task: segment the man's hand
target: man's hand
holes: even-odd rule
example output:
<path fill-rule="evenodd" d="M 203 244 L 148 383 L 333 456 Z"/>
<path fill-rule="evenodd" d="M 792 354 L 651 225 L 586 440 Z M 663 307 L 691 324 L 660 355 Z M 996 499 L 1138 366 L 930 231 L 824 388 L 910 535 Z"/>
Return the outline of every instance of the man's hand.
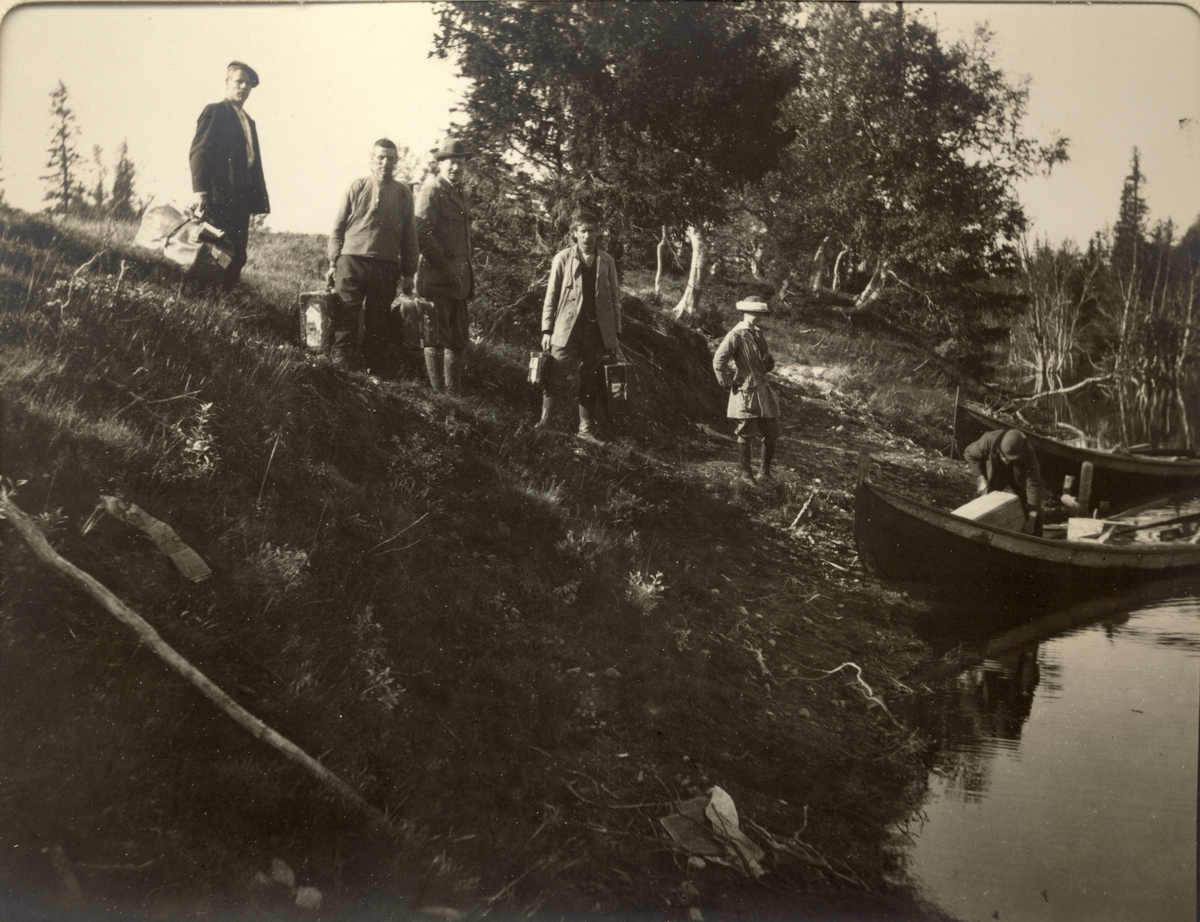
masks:
<path fill-rule="evenodd" d="M 543 352 L 550 352 L 551 348 L 551 334 L 547 333 L 542 335 L 541 346 Z"/>
<path fill-rule="evenodd" d="M 336 271 L 336 260 L 330 262 L 329 267 L 326 273 L 325 277 L 328 288 L 333 288 Z"/>
<path fill-rule="evenodd" d="M 207 205 L 208 193 L 204 192 L 196 192 L 190 209 L 192 214 L 196 220 L 203 220 Z"/>
<path fill-rule="evenodd" d="M 984 495 L 987 491 L 988 482 L 986 476 L 980 475 L 977 479 L 977 495 Z"/>

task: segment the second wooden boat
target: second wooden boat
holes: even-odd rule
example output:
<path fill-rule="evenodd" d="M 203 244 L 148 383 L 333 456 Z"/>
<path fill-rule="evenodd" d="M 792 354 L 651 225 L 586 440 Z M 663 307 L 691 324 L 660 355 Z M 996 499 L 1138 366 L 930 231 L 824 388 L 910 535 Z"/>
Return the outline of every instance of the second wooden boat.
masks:
<path fill-rule="evenodd" d="M 1159 449 L 1152 454 L 1127 453 L 1074 446 L 990 416 L 956 400 L 954 427 L 955 447 L 960 457 L 967 446 L 990 430 L 1016 428 L 1025 433 L 1037 456 L 1044 483 L 1051 496 L 1061 493 L 1065 476 L 1079 477 L 1084 461 L 1093 464 L 1091 496 L 1092 502 L 1107 501 L 1115 505 L 1200 488 L 1200 460 L 1183 452 L 1174 456 L 1164 456 Z"/>

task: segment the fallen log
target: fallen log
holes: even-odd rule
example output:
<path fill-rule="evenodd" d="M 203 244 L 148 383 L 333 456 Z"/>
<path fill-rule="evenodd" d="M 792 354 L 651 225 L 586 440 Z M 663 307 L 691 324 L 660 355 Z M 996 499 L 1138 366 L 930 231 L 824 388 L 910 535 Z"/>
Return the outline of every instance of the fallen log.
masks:
<path fill-rule="evenodd" d="M 7 493 L 0 493 L 0 517 L 7 519 L 22 536 L 37 557 L 81 586 L 111 614 L 135 632 L 141 642 L 254 737 L 270 745 L 290 760 L 297 763 L 364 813 L 376 825 L 389 829 L 393 826 L 384 814 L 372 806 L 350 785 L 300 748 L 241 706 L 163 640 L 153 627 L 92 576 L 74 565 L 57 553 L 34 523 L 13 501 Z"/>

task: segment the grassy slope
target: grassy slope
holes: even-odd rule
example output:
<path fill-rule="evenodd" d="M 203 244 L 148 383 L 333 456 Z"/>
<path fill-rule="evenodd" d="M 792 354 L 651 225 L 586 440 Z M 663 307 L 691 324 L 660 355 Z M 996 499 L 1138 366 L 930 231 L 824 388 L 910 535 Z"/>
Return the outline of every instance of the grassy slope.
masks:
<path fill-rule="evenodd" d="M 243 291 L 204 296 L 130 245 L 131 227 L 62 227 L 0 211 L 0 385 L 3 389 L 3 472 L 64 556 L 105 583 L 223 688 L 398 819 L 395 834 L 379 837 L 301 771 L 230 723 L 80 593 L 35 562 L 12 531 L 6 531 L 0 633 L 0 855 L 0 901 L 42 912 L 71 898 L 44 850 L 60 846 L 75 864 L 84 907 L 171 918 L 209 904 L 235 919 L 295 914 L 281 888 L 252 882 L 277 857 L 294 867 L 298 884 L 322 889 L 327 918 L 393 918 L 430 905 L 516 917 L 681 917 L 690 902 L 711 918 L 919 915 L 899 886 L 896 843 L 885 830 L 914 806 L 925 780 L 919 743 L 866 696 L 848 661 L 883 699 L 904 692 L 898 680 L 922 658 L 905 600 L 863 579 L 851 547 L 853 444 L 875 444 L 894 471 L 916 448 L 949 439 L 920 423 L 944 415 L 945 397 L 902 380 L 921 358 L 851 328 L 816 304 L 776 322 L 771 337 L 782 363 L 824 364 L 838 389 L 826 397 L 806 383 L 784 383 L 783 475 L 772 486 L 746 490 L 733 477 L 733 448 L 695 429 L 698 421 L 726 430 L 722 397 L 706 371 L 711 345 L 663 320 L 648 296 L 627 298 L 627 344 L 638 365 L 638 408 L 610 449 L 580 458 L 568 433 L 533 434 L 537 397 L 523 381 L 525 341 L 478 343 L 461 400 L 431 400 L 411 349 L 396 380 L 379 382 L 308 361 L 294 345 L 293 302 L 319 275 L 323 239 L 271 234 L 254 241 Z M 790 843 L 767 857 L 769 874 L 754 884 L 728 868 L 691 869 L 667 844 L 657 817 L 715 783 L 730 792 L 752 837 Z M 122 495 L 167 522 L 213 566 L 210 581 L 186 586 L 143 536 L 106 517 L 80 533 L 102 493 Z M 787 528 L 816 487 L 820 490 L 798 532 Z M 945 466 L 928 460 L 926 485 L 937 490 Z M 730 304 L 737 293 L 717 286 L 713 303 Z"/>

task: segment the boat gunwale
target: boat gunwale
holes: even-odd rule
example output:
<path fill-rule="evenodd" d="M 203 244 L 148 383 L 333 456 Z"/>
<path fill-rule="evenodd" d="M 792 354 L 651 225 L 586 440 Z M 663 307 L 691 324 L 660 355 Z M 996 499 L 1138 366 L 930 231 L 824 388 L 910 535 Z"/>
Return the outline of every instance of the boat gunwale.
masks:
<path fill-rule="evenodd" d="M 1009 554 L 1024 558 L 1037 559 L 1052 563 L 1098 570 L 1130 569 L 1137 570 L 1169 570 L 1184 566 L 1200 565 L 1200 546 L 1185 543 L 1181 545 L 1165 544 L 1140 546 L 1102 545 L 1025 535 L 995 526 L 954 515 L 881 486 L 867 477 L 860 481 L 859 490 L 867 489 L 886 504 L 954 537 L 989 546 Z M 1041 548 L 1051 553 L 1031 553 Z"/>
<path fill-rule="evenodd" d="M 1200 477 L 1200 459 L 1184 459 L 1176 460 L 1131 454 L 1121 454 L 1107 450 L 1074 446 L 1048 436 L 1044 436 L 1025 428 L 996 418 L 957 401 L 955 410 L 964 412 L 978 424 L 986 426 L 991 430 L 1002 429 L 1018 429 L 1032 441 L 1035 451 L 1077 462 L 1090 461 L 1097 466 L 1121 473 L 1168 477 Z"/>

